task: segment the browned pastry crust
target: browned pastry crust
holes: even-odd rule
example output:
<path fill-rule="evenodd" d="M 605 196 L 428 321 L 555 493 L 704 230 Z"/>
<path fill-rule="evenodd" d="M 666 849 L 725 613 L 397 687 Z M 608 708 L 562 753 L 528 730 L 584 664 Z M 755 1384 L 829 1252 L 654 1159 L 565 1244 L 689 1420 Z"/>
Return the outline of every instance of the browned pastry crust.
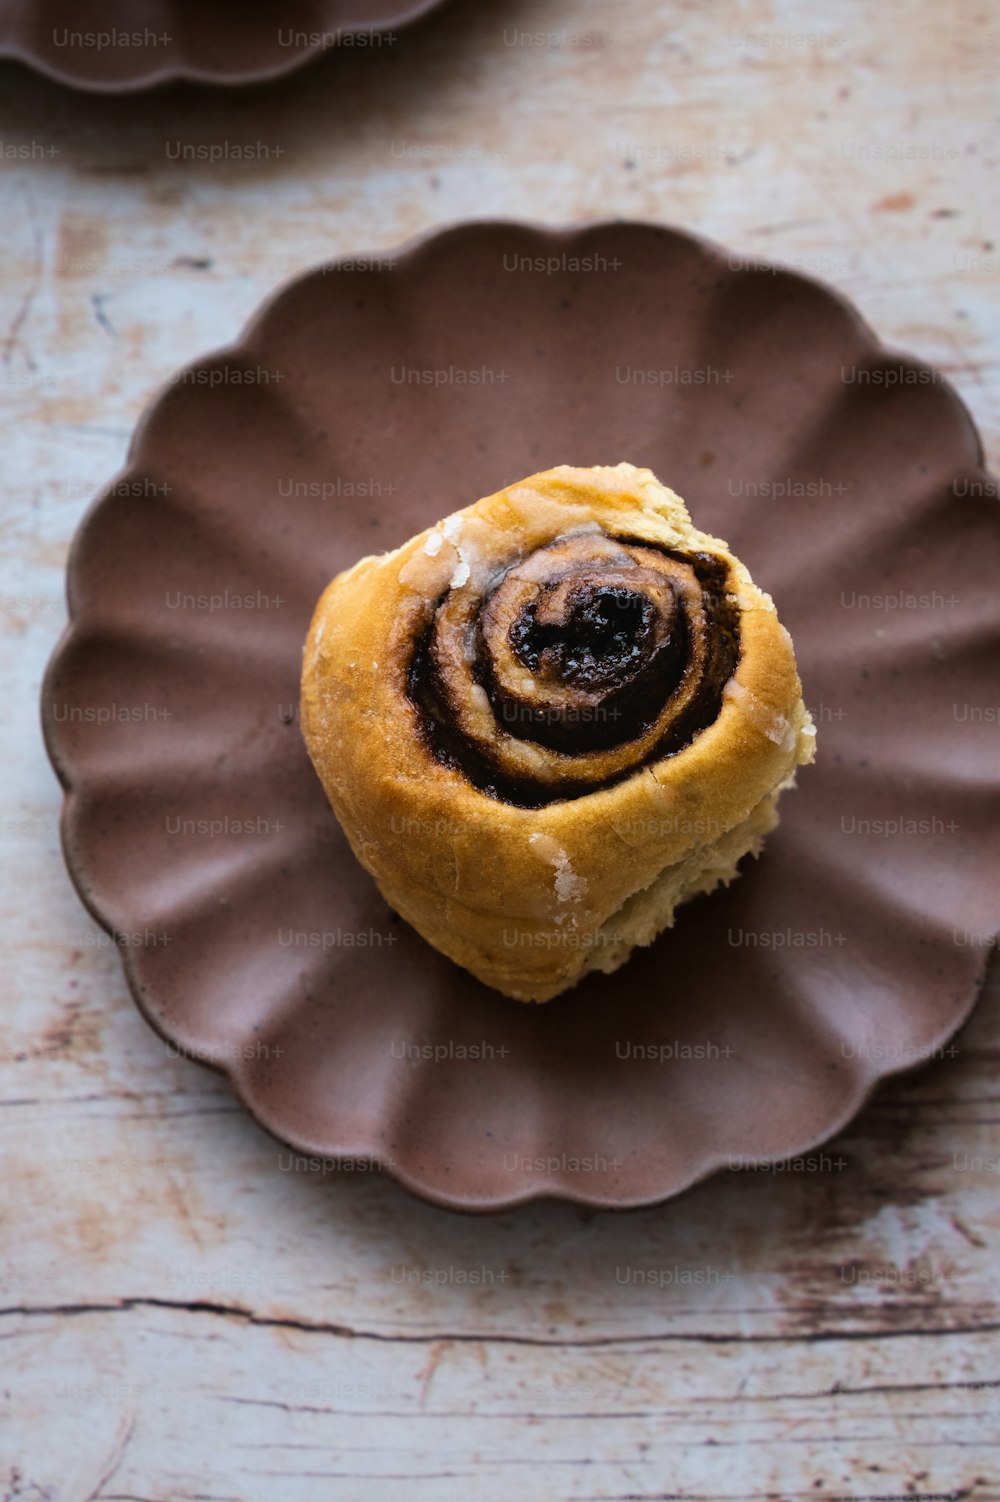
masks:
<path fill-rule="evenodd" d="M 722 542 L 693 528 L 683 501 L 646 471 L 625 465 L 580 470 L 564 466 L 530 477 L 446 519 L 389 554 L 365 558 L 331 582 L 317 606 L 303 657 L 302 722 L 309 753 L 355 853 L 393 907 L 431 943 L 489 985 L 521 1000 L 547 1001 L 593 969 L 612 970 L 671 923 L 677 904 L 728 879 L 776 821 L 776 794 L 813 755 L 815 735 L 803 702 L 792 646 L 771 602 Z"/>

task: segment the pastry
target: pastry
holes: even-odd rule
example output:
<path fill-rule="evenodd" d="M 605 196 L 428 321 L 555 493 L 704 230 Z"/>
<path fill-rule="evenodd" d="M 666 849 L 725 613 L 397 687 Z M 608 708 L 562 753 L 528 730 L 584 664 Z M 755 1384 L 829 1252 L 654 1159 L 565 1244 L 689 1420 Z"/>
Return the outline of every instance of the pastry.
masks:
<path fill-rule="evenodd" d="M 731 879 L 777 821 L 776 800 L 814 753 L 815 733 L 803 702 L 792 644 L 769 599 L 722 542 L 695 529 L 683 501 L 646 470 L 621 465 L 588 469 L 563 466 L 525 479 L 450 516 L 390 553 L 367 557 L 332 581 L 318 603 L 304 651 L 301 722 L 310 756 L 351 846 L 390 904 L 430 943 L 488 985 L 520 1001 L 547 1001 L 595 970 L 611 971 L 672 924 L 678 905 Z"/>

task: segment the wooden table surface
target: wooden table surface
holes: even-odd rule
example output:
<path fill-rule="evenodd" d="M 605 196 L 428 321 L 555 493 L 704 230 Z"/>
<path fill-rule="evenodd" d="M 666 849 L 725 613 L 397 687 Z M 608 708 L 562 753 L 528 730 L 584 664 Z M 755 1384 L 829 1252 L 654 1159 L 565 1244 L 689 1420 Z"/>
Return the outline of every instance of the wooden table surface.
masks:
<path fill-rule="evenodd" d="M 833 0 L 823 8 L 798 0 L 457 0 L 386 49 L 330 55 L 286 81 L 249 91 L 178 90 L 135 98 L 88 98 L 5 64 L 0 70 L 3 654 L 3 966 L 0 1496 L 7 1502 L 372 1499 L 376 1502 L 550 1502 L 554 1499 L 999 1498 L 1000 991 L 995 978 L 955 1047 L 920 1073 L 890 1082 L 810 1171 L 727 1174 L 656 1210 L 613 1216 L 555 1204 L 469 1219 L 426 1207 L 381 1178 L 304 1169 L 246 1117 L 219 1078 L 170 1054 L 131 1005 L 112 946 L 78 905 L 58 852 L 59 793 L 36 728 L 39 678 L 62 625 L 66 548 L 88 499 L 118 467 L 143 403 L 177 366 L 230 339 L 274 285 L 317 260 L 391 246 L 440 222 L 495 215 L 558 222 L 617 215 L 679 222 L 747 257 L 780 259 L 838 284 L 886 340 L 938 364 L 965 395 L 996 467 L 1000 446 L 996 244 L 1000 12 L 986 0 Z M 262 146 L 253 161 L 181 161 L 178 147 L 227 141 Z"/>

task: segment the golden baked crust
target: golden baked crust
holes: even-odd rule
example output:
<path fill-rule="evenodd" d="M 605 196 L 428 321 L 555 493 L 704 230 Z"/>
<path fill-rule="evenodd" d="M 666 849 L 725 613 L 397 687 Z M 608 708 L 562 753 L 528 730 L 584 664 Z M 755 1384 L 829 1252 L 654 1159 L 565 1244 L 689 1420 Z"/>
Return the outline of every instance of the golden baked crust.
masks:
<path fill-rule="evenodd" d="M 740 856 L 757 847 L 773 821 L 776 792 L 814 752 L 814 732 L 803 702 L 792 644 L 769 599 L 723 542 L 695 529 L 683 501 L 646 471 L 622 463 L 615 468 L 557 468 L 531 477 L 449 517 L 388 554 L 364 558 L 332 581 L 319 601 L 306 642 L 302 683 L 302 725 L 309 753 L 358 860 L 372 873 L 388 903 L 435 946 L 486 983 L 520 1000 L 548 1000 L 595 968 L 612 969 L 672 920 L 676 903 L 733 875 Z M 599 552 L 611 537 L 676 555 L 709 555 L 727 567 L 727 608 L 738 620 L 739 655 L 713 719 L 679 748 L 630 769 L 621 745 L 575 752 L 539 745 L 494 722 L 493 735 L 515 768 L 548 780 L 531 807 L 489 793 L 429 735 L 427 709 L 414 690 L 414 655 L 448 602 L 461 621 L 480 611 L 514 565 L 568 536 Z M 493 712 L 480 688 L 470 694 L 470 736 Z M 586 767 L 592 788 L 566 797 L 577 764 Z M 447 669 L 462 677 L 458 657 Z"/>

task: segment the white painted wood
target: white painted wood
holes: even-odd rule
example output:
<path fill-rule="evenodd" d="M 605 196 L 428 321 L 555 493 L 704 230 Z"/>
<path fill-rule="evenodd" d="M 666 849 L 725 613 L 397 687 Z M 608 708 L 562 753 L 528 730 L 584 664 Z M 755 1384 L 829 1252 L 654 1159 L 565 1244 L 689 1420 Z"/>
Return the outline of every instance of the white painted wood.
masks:
<path fill-rule="evenodd" d="M 299 1173 L 213 1076 L 171 1056 L 130 1005 L 115 957 L 74 898 L 57 849 L 58 792 L 36 731 L 39 678 L 63 619 L 62 582 L 68 542 L 90 495 L 116 470 L 145 399 L 178 365 L 230 339 L 279 280 L 329 256 L 390 246 L 439 222 L 490 214 L 562 222 L 615 214 L 685 223 L 748 257 L 780 258 L 835 281 L 886 339 L 942 366 L 969 401 L 995 465 L 1000 453 L 996 231 L 1000 17 L 983 4 L 788 0 L 460 0 L 386 52 L 336 56 L 281 84 L 241 95 L 194 90 L 131 100 L 79 97 L 6 66 L 0 72 L 0 140 L 31 150 L 0 158 L 0 390 L 3 400 L 0 685 L 6 730 L 0 842 L 5 928 L 0 1083 L 2 1150 L 0 1496 L 7 1502 L 112 1502 L 124 1498 L 445 1502 L 570 1499 L 1000 1496 L 997 1250 L 1000 1239 L 1000 992 L 995 981 L 953 1054 L 884 1089 L 813 1173 L 721 1177 L 660 1210 L 611 1217 L 554 1205 L 478 1220 L 431 1210 L 380 1179 Z M 226 140 L 267 146 L 271 161 L 212 165 L 174 161 L 174 145 Z"/>

